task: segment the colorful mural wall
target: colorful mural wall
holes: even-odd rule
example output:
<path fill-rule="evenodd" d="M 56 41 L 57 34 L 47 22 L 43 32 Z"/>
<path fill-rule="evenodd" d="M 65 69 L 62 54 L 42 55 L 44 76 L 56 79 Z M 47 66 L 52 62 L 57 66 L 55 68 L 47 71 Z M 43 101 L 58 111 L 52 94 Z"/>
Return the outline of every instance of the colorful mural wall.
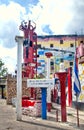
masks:
<path fill-rule="evenodd" d="M 84 35 L 56 35 L 52 36 L 54 35 L 50 36 L 51 35 L 47 36 L 38 36 L 38 50 L 39 60 L 41 57 L 41 61 L 43 57 L 44 60 L 46 64 L 45 53 L 45 51 L 49 51 L 53 53 L 53 57 L 51 58 L 51 62 L 53 59 L 54 65 L 53 65 L 54 67 L 54 71 L 52 72 L 55 72 L 59 70 L 59 65 L 62 58 L 64 61 L 65 68 L 73 67 L 72 68 L 72 74 L 73 72 L 74 56 L 74 55 L 76 48 L 77 47 L 82 43 L 84 43 Z M 79 97 L 79 101 L 82 102 L 84 102 L 84 63 L 80 64 L 79 65 L 79 75 L 81 86 L 81 93 Z M 76 100 L 76 96 L 74 95 L 74 91 L 73 94 L 73 100 L 77 101 Z M 45 48 L 50 48 L 50 50 L 49 50 Z M 61 50 L 66 50 L 65 52 Z M 72 85 L 73 87 L 73 83 L 72 81 Z M 72 79 L 73 81 L 73 76 Z M 71 54 L 70 52 L 71 50 Z M 84 44 L 83 45 L 84 47 Z M 55 51 L 52 51 L 53 50 Z"/>

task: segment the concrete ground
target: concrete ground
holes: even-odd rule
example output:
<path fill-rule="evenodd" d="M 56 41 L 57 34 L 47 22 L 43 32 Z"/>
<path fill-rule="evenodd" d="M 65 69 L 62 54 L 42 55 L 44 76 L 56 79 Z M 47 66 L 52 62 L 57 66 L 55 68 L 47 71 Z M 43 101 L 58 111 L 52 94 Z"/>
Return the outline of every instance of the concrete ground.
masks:
<path fill-rule="evenodd" d="M 76 129 L 80 130 L 84 130 L 84 113 L 83 111 L 79 111 L 79 127 L 77 126 L 76 109 L 74 108 L 67 107 L 67 122 L 61 122 L 61 120 L 60 105 L 53 104 L 54 109 L 51 110 L 51 112 L 47 112 L 47 120 L 42 120 L 41 118 L 35 117 L 29 117 L 25 115 L 25 117 L 23 114 L 22 119 L 22 121 L 17 121 L 16 118 L 16 110 L 13 106 L 9 105 L 6 104 L 6 100 L 0 99 L 0 130 L 78 130 Z M 58 110 L 58 123 L 56 120 L 56 110 L 55 108 L 59 109 Z"/>

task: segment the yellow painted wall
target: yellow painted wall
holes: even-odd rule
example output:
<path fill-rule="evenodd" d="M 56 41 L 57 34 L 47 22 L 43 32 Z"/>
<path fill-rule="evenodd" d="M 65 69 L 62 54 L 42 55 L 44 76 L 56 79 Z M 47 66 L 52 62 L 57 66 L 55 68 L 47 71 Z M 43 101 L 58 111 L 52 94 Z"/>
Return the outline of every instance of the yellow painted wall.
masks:
<path fill-rule="evenodd" d="M 70 47 L 70 44 L 74 44 L 75 46 L 75 41 L 77 45 L 78 45 L 81 39 L 82 38 L 77 38 L 76 42 L 75 39 L 75 37 L 71 37 L 67 36 L 69 37 L 65 36 L 66 37 L 60 36 L 61 37 L 54 36 L 54 38 L 51 36 L 48 37 L 50 38 L 46 38 L 48 36 L 45 36 L 45 38 L 42 38 L 41 39 L 42 35 L 40 38 L 38 36 L 38 40 L 37 44 L 41 44 L 43 48 L 44 47 L 50 47 L 50 44 L 53 44 L 55 48 L 56 47 L 62 47 L 60 48 L 66 47 Z M 63 44 L 60 44 L 60 40 L 63 40 Z M 84 38 L 83 37 L 83 39 L 84 39 Z"/>

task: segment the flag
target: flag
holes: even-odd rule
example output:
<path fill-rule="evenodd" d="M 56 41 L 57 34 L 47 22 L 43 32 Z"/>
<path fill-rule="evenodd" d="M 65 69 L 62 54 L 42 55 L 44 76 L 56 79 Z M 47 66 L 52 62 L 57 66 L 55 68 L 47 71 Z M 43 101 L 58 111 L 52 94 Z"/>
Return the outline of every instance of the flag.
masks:
<path fill-rule="evenodd" d="M 81 87 L 79 78 L 78 73 L 78 66 L 76 61 L 76 57 L 75 59 L 74 66 L 74 91 L 76 96 L 80 96 L 79 95 L 81 91 Z"/>

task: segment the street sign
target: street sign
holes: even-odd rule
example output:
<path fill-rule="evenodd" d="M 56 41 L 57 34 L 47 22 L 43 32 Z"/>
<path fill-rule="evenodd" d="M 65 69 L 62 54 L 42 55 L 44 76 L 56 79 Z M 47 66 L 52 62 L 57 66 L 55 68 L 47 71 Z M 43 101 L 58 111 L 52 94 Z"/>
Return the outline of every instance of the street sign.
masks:
<path fill-rule="evenodd" d="M 27 79 L 27 87 L 38 87 L 42 88 L 49 87 L 54 87 L 54 79 Z"/>

